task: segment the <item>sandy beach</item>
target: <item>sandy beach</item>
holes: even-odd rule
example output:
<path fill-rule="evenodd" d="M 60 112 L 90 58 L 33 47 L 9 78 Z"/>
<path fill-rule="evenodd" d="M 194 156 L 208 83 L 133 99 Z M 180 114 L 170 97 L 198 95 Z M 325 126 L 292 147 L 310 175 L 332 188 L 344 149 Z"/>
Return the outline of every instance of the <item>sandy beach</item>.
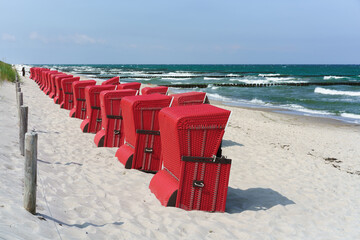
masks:
<path fill-rule="evenodd" d="M 278 239 L 360 239 L 360 126 L 327 119 L 277 113 L 268 110 L 243 108 L 217 105 L 233 112 L 223 140 L 223 154 L 232 159 L 226 213 L 212 213 L 163 207 L 147 187 L 153 175 L 134 170 L 127 170 L 115 157 L 116 148 L 97 148 L 93 142 L 94 134 L 82 133 L 80 129 L 81 119 L 69 118 L 69 111 L 62 109 L 40 90 L 37 84 L 27 77 L 21 77 L 21 86 L 24 97 L 24 105 L 29 106 L 29 129 L 38 132 L 38 158 L 37 215 L 32 215 L 23 209 L 23 172 L 24 158 L 19 153 L 18 122 L 14 84 L 4 82 L 0 87 L 0 180 L 0 239 Z"/>

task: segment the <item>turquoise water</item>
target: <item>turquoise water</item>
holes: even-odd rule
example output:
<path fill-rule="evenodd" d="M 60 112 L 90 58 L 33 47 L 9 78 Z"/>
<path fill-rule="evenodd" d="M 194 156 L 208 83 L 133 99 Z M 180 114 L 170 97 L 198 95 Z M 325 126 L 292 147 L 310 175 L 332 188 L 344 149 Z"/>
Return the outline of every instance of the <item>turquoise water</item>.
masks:
<path fill-rule="evenodd" d="M 159 85 L 164 84 L 208 84 L 207 88 L 199 88 L 185 89 L 171 88 L 173 92 L 196 91 L 206 91 L 210 99 L 222 101 L 226 104 L 259 107 L 279 108 L 306 115 L 313 115 L 334 118 L 353 123 L 360 123 L 360 86 L 339 85 L 325 86 L 321 85 L 299 86 L 291 86 L 249 87 L 231 87 L 213 86 L 219 83 L 230 83 L 265 84 L 278 83 L 282 84 L 289 83 L 360 83 L 360 65 L 41 65 L 64 71 L 87 76 L 90 79 L 104 79 L 119 75 L 122 83 L 134 81 Z"/>

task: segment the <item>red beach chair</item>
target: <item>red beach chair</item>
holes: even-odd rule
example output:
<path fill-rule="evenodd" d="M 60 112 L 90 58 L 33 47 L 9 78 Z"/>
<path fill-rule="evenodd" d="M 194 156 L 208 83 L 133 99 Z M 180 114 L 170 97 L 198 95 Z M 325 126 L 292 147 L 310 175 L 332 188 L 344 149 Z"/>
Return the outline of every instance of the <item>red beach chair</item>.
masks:
<path fill-rule="evenodd" d="M 63 76 L 55 76 L 56 95 L 55 95 L 54 99 L 54 103 L 58 104 L 62 103 L 63 99 L 63 91 L 62 87 L 61 82 L 62 79 L 73 78 L 73 75 L 65 75 Z"/>
<path fill-rule="evenodd" d="M 29 78 L 34 80 L 34 79 L 35 73 L 34 75 L 35 71 L 35 67 L 31 67 L 30 70 L 30 74 Z"/>
<path fill-rule="evenodd" d="M 85 87 L 90 86 L 96 85 L 96 81 L 94 80 L 85 80 L 81 81 L 77 81 L 72 83 L 73 92 L 74 96 L 74 106 L 71 110 L 69 115 L 74 118 L 85 119 L 86 115 L 86 108 L 85 91 Z"/>
<path fill-rule="evenodd" d="M 74 78 L 66 78 L 61 80 L 61 83 L 63 95 L 63 100 L 61 104 L 60 102 L 60 107 L 68 110 L 72 109 L 74 105 L 74 100 L 73 96 L 72 83 L 80 80 L 80 77 L 76 77 Z"/>
<path fill-rule="evenodd" d="M 120 83 L 120 78 L 118 77 L 114 77 L 110 79 L 103 82 L 102 83 L 101 85 L 119 85 Z"/>
<path fill-rule="evenodd" d="M 207 97 L 205 92 L 187 92 L 185 93 L 173 94 L 169 96 L 173 97 L 172 107 L 178 106 L 189 105 L 194 105 L 199 104 L 208 103 Z"/>
<path fill-rule="evenodd" d="M 146 87 L 141 90 L 141 94 L 143 95 L 147 95 L 157 93 L 166 95 L 168 90 L 168 87 L 163 86 L 159 86 L 157 87 Z"/>
<path fill-rule="evenodd" d="M 46 86 L 44 90 L 44 91 L 46 95 L 50 95 L 50 93 L 52 89 L 52 82 L 51 84 L 53 77 L 54 77 L 58 75 L 64 74 L 60 72 L 55 72 L 57 73 L 50 73 L 47 75 L 47 79 Z"/>
<path fill-rule="evenodd" d="M 124 142 L 124 129 L 121 106 L 120 105 L 122 98 L 128 96 L 135 96 L 138 90 L 128 90 L 114 90 L 102 91 L 100 94 L 100 101 L 102 121 L 102 129 L 96 133 L 94 140 L 97 147 L 120 147 Z"/>
<path fill-rule="evenodd" d="M 141 83 L 137 82 L 132 82 L 128 83 L 123 83 L 117 86 L 117 88 L 118 90 L 123 89 L 131 89 L 139 91 L 140 87 L 141 87 Z"/>
<path fill-rule="evenodd" d="M 161 167 L 160 155 L 161 153 L 160 136 L 158 118 L 158 114 L 161 109 L 170 105 L 171 97 L 159 94 L 155 94 L 151 95 L 143 95 L 123 98 L 121 105 L 124 120 L 125 136 L 125 144 L 121 146 L 116 152 L 116 156 L 122 164 L 124 164 L 125 168 L 130 168 L 153 172 L 159 171 Z"/>
<path fill-rule="evenodd" d="M 68 75 L 60 72 L 57 73 L 53 74 L 50 75 L 49 80 L 49 84 L 48 91 L 46 93 L 50 98 L 54 98 L 55 94 L 56 94 L 55 77 L 58 76 L 66 76 Z"/>
<path fill-rule="evenodd" d="M 42 71 L 42 82 L 40 86 L 41 90 L 44 92 L 46 92 L 48 87 L 48 78 L 49 74 L 53 73 L 57 73 L 59 71 L 54 70 L 56 71 Z"/>
<path fill-rule="evenodd" d="M 196 210 L 224 212 L 226 201 L 231 161 L 222 156 L 218 157 L 216 156 L 231 112 L 208 104 L 200 104 L 202 105 L 183 106 L 167 108 L 160 111 L 159 115 L 162 149 L 163 169 L 156 174 L 152 179 L 149 186 L 150 189 L 164 206 L 175 206 L 187 210 Z"/>
<path fill-rule="evenodd" d="M 86 119 L 82 121 L 80 128 L 81 128 L 83 132 L 92 133 L 97 133 L 101 128 L 101 121 L 102 123 L 101 114 L 100 101 L 99 96 L 100 92 L 107 90 L 114 90 L 116 86 L 114 85 L 97 85 L 93 86 L 87 86 L 85 89 L 86 109 L 87 107 L 86 114 Z"/>

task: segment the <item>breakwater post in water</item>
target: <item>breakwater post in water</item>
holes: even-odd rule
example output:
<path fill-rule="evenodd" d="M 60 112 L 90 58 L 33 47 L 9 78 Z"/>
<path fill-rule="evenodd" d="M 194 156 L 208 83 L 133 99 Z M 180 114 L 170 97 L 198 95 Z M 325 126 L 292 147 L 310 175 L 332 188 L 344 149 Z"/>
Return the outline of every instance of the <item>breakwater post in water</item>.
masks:
<path fill-rule="evenodd" d="M 37 173 L 37 133 L 32 132 L 26 133 L 25 142 L 25 164 L 24 171 L 25 175 L 24 180 L 24 208 L 31 213 L 34 214 L 36 213 L 36 195 Z"/>

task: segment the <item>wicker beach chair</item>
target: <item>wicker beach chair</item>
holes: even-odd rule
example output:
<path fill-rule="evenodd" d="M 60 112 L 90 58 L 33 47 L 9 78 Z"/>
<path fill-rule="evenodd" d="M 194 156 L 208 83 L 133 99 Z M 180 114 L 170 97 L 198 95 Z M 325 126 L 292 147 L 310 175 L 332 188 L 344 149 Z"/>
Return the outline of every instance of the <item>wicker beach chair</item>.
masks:
<path fill-rule="evenodd" d="M 120 147 L 124 142 L 124 127 L 123 123 L 122 112 L 120 104 L 123 97 L 130 96 L 135 96 L 138 91 L 129 89 L 127 90 L 112 90 L 102 91 L 100 94 L 100 100 L 102 123 L 102 129 L 96 133 L 94 140 L 97 147 Z"/>
<path fill-rule="evenodd" d="M 156 174 L 152 179 L 149 186 L 150 189 L 164 206 L 175 206 L 187 210 L 194 210 L 213 211 L 224 212 L 225 208 L 231 160 L 216 155 L 220 146 L 224 131 L 231 112 L 208 104 L 200 104 L 202 105 L 183 106 L 167 108 L 160 111 L 159 115 L 162 149 L 163 169 Z"/>
<path fill-rule="evenodd" d="M 56 94 L 56 90 L 55 79 L 56 76 L 66 76 L 68 75 L 60 72 L 59 73 L 53 74 L 50 75 L 49 86 L 47 96 L 48 94 L 50 98 L 54 98 Z"/>
<path fill-rule="evenodd" d="M 49 87 L 48 84 L 48 80 L 49 74 L 53 73 L 57 73 L 59 71 L 53 70 L 55 71 L 42 71 L 42 82 L 40 86 L 41 90 L 45 93 L 46 92 L 48 87 Z"/>
<path fill-rule="evenodd" d="M 156 94 L 154 93 L 162 94 L 166 95 L 168 90 L 168 87 L 163 86 L 160 86 L 156 87 L 146 87 L 141 90 L 141 94 L 143 95 Z"/>
<path fill-rule="evenodd" d="M 130 168 L 153 172 L 159 171 L 161 166 L 160 156 L 161 152 L 160 136 L 158 120 L 158 114 L 161 109 L 165 107 L 168 107 L 171 101 L 171 97 L 159 94 L 155 94 L 151 95 L 143 95 L 123 98 L 121 103 L 125 132 L 125 143 L 116 151 L 116 156 L 121 163 L 124 164 L 125 168 Z"/>
<path fill-rule="evenodd" d="M 68 110 L 72 109 L 74 105 L 74 101 L 72 85 L 73 82 L 81 80 L 80 79 L 80 77 L 75 77 L 71 78 L 66 78 L 61 80 L 62 96 L 62 102 L 60 103 L 60 107 Z"/>
<path fill-rule="evenodd" d="M 39 85 L 41 84 L 42 80 L 41 81 L 42 77 L 42 71 L 48 71 L 51 69 L 41 68 L 36 68 L 35 71 L 35 82 Z"/>
<path fill-rule="evenodd" d="M 129 83 L 123 83 L 117 86 L 117 90 L 124 89 L 131 89 L 139 91 L 140 87 L 141 87 L 141 83 L 137 82 L 131 82 Z"/>
<path fill-rule="evenodd" d="M 46 87 L 44 88 L 44 92 L 46 95 L 50 95 L 50 93 L 52 89 L 52 80 L 54 76 L 55 78 L 55 76 L 63 74 L 64 73 L 58 72 L 54 72 L 56 73 L 48 73 L 47 76 Z"/>
<path fill-rule="evenodd" d="M 186 93 L 173 94 L 168 96 L 174 97 L 173 98 L 172 107 L 178 106 L 189 105 L 194 105 L 206 103 L 209 103 L 205 92 L 184 92 Z"/>
<path fill-rule="evenodd" d="M 35 77 L 35 67 L 31 67 L 30 70 L 30 74 L 29 78 L 33 80 L 36 80 L 34 79 Z"/>
<path fill-rule="evenodd" d="M 65 75 L 63 76 L 55 76 L 56 95 L 55 95 L 54 99 L 54 103 L 58 104 L 62 103 L 63 99 L 63 91 L 61 83 L 61 80 L 71 78 L 73 78 L 73 75 Z"/>
<path fill-rule="evenodd" d="M 77 81 L 72 83 L 72 86 L 74 98 L 74 106 L 71 110 L 69 116 L 74 118 L 85 119 L 86 115 L 86 107 L 85 92 L 85 88 L 88 86 L 92 86 L 96 85 L 96 81 L 94 80 L 84 80 L 82 81 Z"/>
<path fill-rule="evenodd" d="M 83 120 L 80 126 L 83 132 L 90 133 L 97 133 L 101 128 L 101 123 L 102 121 L 101 116 L 100 97 L 99 99 L 100 92 L 107 90 L 114 90 L 116 86 L 114 85 L 97 85 L 93 86 L 89 86 L 85 87 L 86 111 L 86 116 L 85 120 Z"/>
<path fill-rule="evenodd" d="M 107 80 L 101 83 L 101 85 L 119 85 L 120 83 L 120 78 L 118 77 L 114 77 L 112 78 Z"/>

